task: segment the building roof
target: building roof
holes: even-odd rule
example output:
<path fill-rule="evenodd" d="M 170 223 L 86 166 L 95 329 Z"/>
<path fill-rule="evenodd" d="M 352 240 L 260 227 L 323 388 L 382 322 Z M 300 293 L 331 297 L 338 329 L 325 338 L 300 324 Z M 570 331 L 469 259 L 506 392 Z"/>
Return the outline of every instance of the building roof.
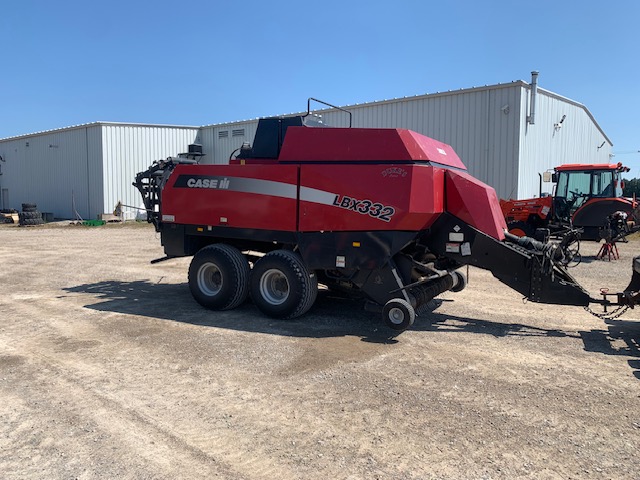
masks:
<path fill-rule="evenodd" d="M 95 126 L 135 126 L 146 127 L 169 128 L 197 129 L 201 127 L 195 126 L 174 125 L 162 124 L 152 124 L 128 122 L 95 121 L 97 122 L 92 122 L 70 126 L 47 130 L 40 131 L 19 135 L 2 138 L 0 138 L 0 142 L 13 140 L 54 133 Z"/>

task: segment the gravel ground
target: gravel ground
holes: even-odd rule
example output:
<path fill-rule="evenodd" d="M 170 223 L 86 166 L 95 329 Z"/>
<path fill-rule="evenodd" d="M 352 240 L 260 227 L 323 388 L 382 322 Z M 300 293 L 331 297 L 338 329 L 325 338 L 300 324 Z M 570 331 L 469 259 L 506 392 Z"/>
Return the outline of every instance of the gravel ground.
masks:
<path fill-rule="evenodd" d="M 189 258 L 149 265 L 150 260 L 163 256 L 158 237 L 147 224 L 86 227 L 60 225 L 28 228 L 0 224 L 0 477 L 5 479 L 184 478 L 263 479 L 639 479 L 640 432 L 640 310 L 629 310 L 619 320 L 603 321 L 578 308 L 523 303 L 520 295 L 499 283 L 487 272 L 471 268 L 469 285 L 463 292 L 442 294 L 433 312 L 419 316 L 413 329 L 392 337 L 377 316 L 362 311 L 360 302 L 331 296 L 325 289 L 308 315 L 290 322 L 264 318 L 250 302 L 231 312 L 206 312 L 194 302 L 185 283 Z M 640 252 L 640 239 L 619 245 L 620 260 L 608 262 L 594 260 L 599 244 L 583 243 L 583 262 L 571 271 L 592 294 L 603 286 L 617 292 L 629 283 L 632 257 Z"/>

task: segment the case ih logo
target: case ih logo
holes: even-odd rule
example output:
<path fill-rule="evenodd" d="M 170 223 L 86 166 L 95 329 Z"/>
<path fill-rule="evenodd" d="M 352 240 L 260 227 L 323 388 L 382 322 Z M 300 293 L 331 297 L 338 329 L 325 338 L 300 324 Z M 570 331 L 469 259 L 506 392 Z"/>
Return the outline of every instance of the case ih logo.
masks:
<path fill-rule="evenodd" d="M 230 181 L 228 178 L 224 177 L 202 176 L 195 176 L 181 175 L 176 181 L 174 186 L 184 188 L 184 187 L 191 188 L 214 189 L 229 189 Z"/>

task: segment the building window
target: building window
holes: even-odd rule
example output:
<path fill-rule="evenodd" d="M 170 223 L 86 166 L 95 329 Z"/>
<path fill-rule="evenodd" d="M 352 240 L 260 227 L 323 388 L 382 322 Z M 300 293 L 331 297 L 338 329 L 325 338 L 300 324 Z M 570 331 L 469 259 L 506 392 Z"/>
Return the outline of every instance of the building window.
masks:
<path fill-rule="evenodd" d="M 228 134 L 229 132 L 225 130 L 226 131 L 219 131 L 218 134 L 218 138 L 228 138 Z"/>
<path fill-rule="evenodd" d="M 232 137 L 237 137 L 246 135 L 245 134 L 245 130 L 243 129 L 236 129 L 232 130 Z"/>

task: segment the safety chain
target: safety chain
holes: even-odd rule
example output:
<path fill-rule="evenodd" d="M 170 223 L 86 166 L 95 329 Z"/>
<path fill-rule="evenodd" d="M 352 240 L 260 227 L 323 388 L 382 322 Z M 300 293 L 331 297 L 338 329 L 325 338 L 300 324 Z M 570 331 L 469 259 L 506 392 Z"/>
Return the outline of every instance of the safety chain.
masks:
<path fill-rule="evenodd" d="M 585 306 L 584 309 L 596 317 L 605 320 L 611 320 L 615 319 L 619 317 L 627 311 L 630 305 L 621 305 L 616 309 L 610 312 L 598 313 L 593 311 L 589 306 Z"/>

